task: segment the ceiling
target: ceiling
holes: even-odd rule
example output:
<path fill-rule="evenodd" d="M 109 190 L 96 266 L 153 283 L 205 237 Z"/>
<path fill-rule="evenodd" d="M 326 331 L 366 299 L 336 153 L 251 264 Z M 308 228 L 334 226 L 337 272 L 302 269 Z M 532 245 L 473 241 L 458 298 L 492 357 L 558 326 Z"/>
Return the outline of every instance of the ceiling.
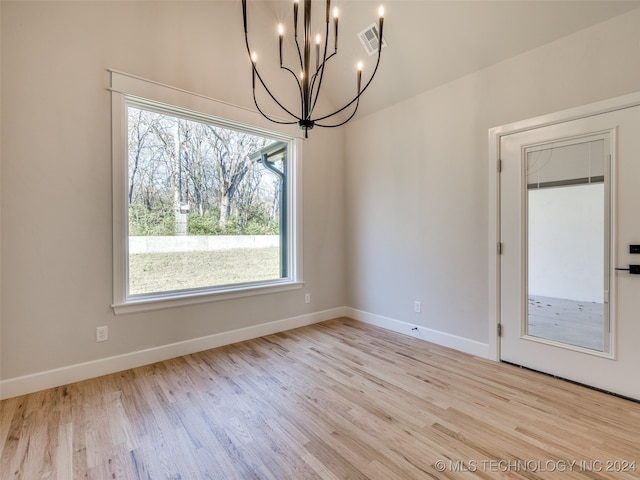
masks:
<path fill-rule="evenodd" d="M 458 78 L 578 31 L 640 7 L 640 1 L 594 0 L 536 0 L 532 1 L 512 0 L 489 1 L 485 0 L 458 1 L 404 0 L 382 0 L 385 8 L 384 36 L 389 46 L 383 49 L 381 65 L 375 79 L 363 98 L 358 115 L 362 115 L 376 111 Z M 330 93 L 329 101 L 337 106 L 354 95 L 356 87 L 355 66 L 358 60 L 366 61 L 363 77 L 363 84 L 373 67 L 375 57 L 368 57 L 356 34 L 377 21 L 377 13 L 381 0 L 334 0 L 331 5 L 340 8 L 339 54 L 332 59 L 323 81 L 323 89 Z M 260 6 L 260 20 L 273 16 L 266 23 L 274 22 L 272 38 L 266 38 L 263 42 L 276 43 L 275 23 L 281 22 L 291 30 L 292 18 L 292 2 L 275 0 L 268 2 L 249 2 L 249 8 Z M 324 16 L 324 1 L 314 0 L 313 18 L 322 20 Z M 320 32 L 324 28 L 314 23 L 314 27 Z M 277 62 L 277 56 L 271 61 Z"/>

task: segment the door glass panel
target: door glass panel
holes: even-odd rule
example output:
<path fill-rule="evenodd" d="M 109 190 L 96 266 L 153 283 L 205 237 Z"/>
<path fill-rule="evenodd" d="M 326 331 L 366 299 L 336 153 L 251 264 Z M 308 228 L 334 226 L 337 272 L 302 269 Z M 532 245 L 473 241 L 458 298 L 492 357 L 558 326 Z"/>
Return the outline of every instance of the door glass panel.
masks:
<path fill-rule="evenodd" d="M 609 147 L 608 136 L 595 136 L 527 147 L 523 152 L 526 164 L 527 246 L 527 302 L 523 334 L 529 338 L 602 352 L 609 352 L 608 274 L 608 169 Z"/>

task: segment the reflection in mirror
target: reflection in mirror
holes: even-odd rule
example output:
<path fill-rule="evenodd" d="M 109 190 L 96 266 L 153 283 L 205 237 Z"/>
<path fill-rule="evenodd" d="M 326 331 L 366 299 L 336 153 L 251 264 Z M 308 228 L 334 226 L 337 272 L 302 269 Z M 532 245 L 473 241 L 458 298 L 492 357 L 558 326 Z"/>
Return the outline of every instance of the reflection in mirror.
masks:
<path fill-rule="evenodd" d="M 608 175 L 609 143 L 607 135 L 597 135 L 588 137 L 529 147 L 525 151 L 527 179 L 527 297 L 525 335 L 556 343 L 603 352 L 609 352 L 608 271 Z"/>

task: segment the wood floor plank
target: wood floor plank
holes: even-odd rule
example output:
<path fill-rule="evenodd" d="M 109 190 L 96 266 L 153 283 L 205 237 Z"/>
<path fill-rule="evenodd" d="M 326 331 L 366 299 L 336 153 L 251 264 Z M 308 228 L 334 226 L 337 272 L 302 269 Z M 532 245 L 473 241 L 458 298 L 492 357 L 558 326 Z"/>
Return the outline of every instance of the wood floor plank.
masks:
<path fill-rule="evenodd" d="M 385 480 L 460 479 L 640 479 L 640 404 L 510 365 L 495 363 L 348 319 L 342 318 L 15 398 L 0 401 L 0 477 L 4 480 L 144 479 L 305 480 L 381 479 Z"/>

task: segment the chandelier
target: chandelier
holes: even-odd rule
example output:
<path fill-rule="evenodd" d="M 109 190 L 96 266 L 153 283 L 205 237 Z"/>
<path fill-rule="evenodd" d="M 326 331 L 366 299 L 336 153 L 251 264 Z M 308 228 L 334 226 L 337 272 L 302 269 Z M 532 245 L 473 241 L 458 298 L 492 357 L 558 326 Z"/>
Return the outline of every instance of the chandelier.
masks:
<path fill-rule="evenodd" d="M 311 25 L 311 0 L 303 0 L 302 46 L 298 37 L 298 22 L 299 0 L 293 0 L 293 41 L 297 50 L 298 73 L 283 63 L 283 44 L 285 29 L 282 24 L 278 25 L 279 60 L 280 68 L 291 74 L 299 91 L 300 103 L 298 109 L 287 108 L 277 98 L 267 86 L 258 69 L 257 62 L 257 53 L 250 48 L 248 34 L 247 0 L 242 0 L 245 43 L 252 67 L 252 87 L 254 104 L 259 112 L 270 121 L 281 124 L 298 124 L 307 139 L 309 130 L 315 126 L 333 128 L 343 125 L 353 118 L 358 108 L 361 96 L 368 87 L 376 74 L 380 61 L 383 38 L 384 8 L 379 7 L 377 58 L 375 67 L 368 81 L 362 86 L 362 62 L 358 63 L 356 78 L 356 94 L 350 101 L 332 113 L 314 116 L 314 111 L 320 92 L 327 64 L 338 52 L 338 9 L 334 8 L 331 13 L 331 0 L 326 0 L 326 13 L 324 39 L 319 33 L 312 40 Z M 280 120 L 267 115 L 260 106 L 256 96 L 256 85 L 262 87 L 270 97 L 291 120 Z M 346 120 L 341 117 L 333 118 L 351 107 L 352 111 Z M 333 35 L 333 49 L 329 49 L 330 29 Z M 315 64 L 312 64 L 312 49 L 315 50 Z M 329 28 L 333 22 L 333 29 Z M 293 113 L 296 109 L 300 113 Z"/>

